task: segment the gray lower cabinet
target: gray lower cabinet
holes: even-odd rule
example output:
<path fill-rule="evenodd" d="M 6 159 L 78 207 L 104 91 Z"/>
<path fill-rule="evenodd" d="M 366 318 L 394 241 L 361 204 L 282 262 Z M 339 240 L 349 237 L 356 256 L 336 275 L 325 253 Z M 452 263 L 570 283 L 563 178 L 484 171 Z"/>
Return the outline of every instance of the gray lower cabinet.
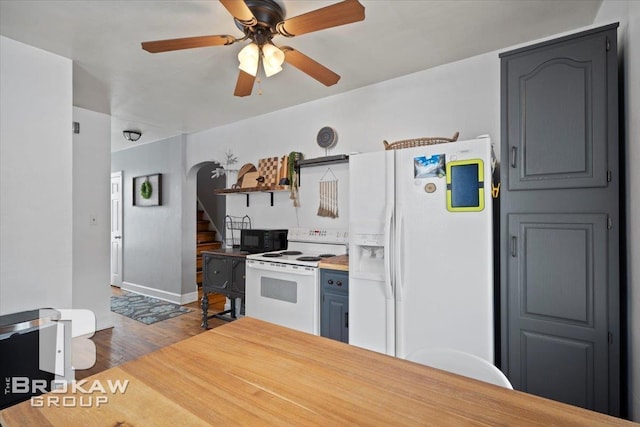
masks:
<path fill-rule="evenodd" d="M 348 343 L 348 319 L 349 307 L 348 284 L 348 272 L 333 270 L 321 269 L 321 336 Z"/>
<path fill-rule="evenodd" d="M 221 313 L 212 315 L 221 319 L 221 315 L 228 314 L 232 320 L 236 317 L 235 310 L 235 299 L 240 298 L 244 301 L 245 293 L 245 280 L 246 262 L 243 257 L 222 255 L 211 253 L 203 253 L 203 293 L 202 302 L 203 320 L 202 325 L 205 329 L 208 325 L 208 293 L 217 293 L 222 294 L 229 298 L 231 302 L 231 309 Z"/>
<path fill-rule="evenodd" d="M 621 414 L 620 256 L 620 186 L 618 124 L 618 95 L 617 23 L 506 53 L 501 56 L 502 125 L 500 219 L 500 258 L 501 340 L 500 363 L 515 389 L 617 416 Z"/>

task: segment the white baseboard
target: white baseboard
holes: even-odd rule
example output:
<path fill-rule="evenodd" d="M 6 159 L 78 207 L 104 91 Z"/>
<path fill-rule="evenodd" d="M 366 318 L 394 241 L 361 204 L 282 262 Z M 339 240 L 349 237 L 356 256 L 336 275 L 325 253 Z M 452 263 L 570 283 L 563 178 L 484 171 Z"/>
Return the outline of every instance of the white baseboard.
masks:
<path fill-rule="evenodd" d="M 109 312 L 109 317 L 107 318 L 97 318 L 96 321 L 96 331 L 112 328 L 114 327 L 113 321 L 111 317 L 111 312 Z"/>
<path fill-rule="evenodd" d="M 197 301 L 198 297 L 198 293 L 197 291 L 186 294 L 179 294 L 156 289 L 123 281 L 121 289 L 144 295 L 166 301 L 176 304 L 181 305 Z"/>
<path fill-rule="evenodd" d="M 193 302 L 198 301 L 198 293 L 197 291 L 186 294 L 181 295 L 181 304 L 187 304 Z"/>

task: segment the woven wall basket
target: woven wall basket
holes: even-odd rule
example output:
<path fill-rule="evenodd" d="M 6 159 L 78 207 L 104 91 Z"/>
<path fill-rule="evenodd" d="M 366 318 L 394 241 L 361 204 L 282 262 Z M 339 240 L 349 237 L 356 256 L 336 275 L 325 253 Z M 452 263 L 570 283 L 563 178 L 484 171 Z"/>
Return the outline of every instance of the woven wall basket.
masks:
<path fill-rule="evenodd" d="M 383 142 L 386 150 L 390 150 L 407 148 L 444 143 L 449 142 L 453 142 L 457 140 L 460 132 L 455 132 L 452 138 L 438 137 L 429 137 L 412 139 L 397 141 L 398 142 L 389 143 L 385 140 Z"/>

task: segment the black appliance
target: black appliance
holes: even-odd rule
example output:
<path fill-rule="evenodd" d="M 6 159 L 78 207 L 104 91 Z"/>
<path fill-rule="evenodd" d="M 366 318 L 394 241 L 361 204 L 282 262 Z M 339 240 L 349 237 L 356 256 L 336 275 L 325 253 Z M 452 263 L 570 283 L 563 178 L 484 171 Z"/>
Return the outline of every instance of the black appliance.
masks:
<path fill-rule="evenodd" d="M 50 391 L 51 382 L 55 379 L 55 374 L 40 370 L 40 357 L 43 352 L 41 348 L 41 334 L 48 332 L 44 330 L 56 326 L 55 321 L 59 319 L 60 315 L 55 309 L 42 309 L 9 314 L 0 316 L 0 354 L 2 358 L 0 365 L 0 410 L 29 399 L 42 393 L 42 390 Z M 34 389 L 32 385 L 34 380 L 47 385 Z M 20 380 L 19 388 L 14 390 L 14 380 Z M 55 359 L 55 351 L 49 352 Z M 54 328 L 54 338 L 56 333 Z M 26 386 L 27 391 L 23 390 Z"/>
<path fill-rule="evenodd" d="M 246 251 L 252 253 L 258 253 L 282 250 L 287 248 L 287 229 L 241 229 L 241 242 L 240 247 L 241 251 Z"/>

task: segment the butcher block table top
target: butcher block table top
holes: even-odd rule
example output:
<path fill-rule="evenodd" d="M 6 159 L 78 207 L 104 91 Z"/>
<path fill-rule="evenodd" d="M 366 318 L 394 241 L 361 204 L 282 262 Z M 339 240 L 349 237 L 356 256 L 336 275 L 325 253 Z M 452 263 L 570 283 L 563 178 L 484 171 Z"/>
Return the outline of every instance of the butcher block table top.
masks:
<path fill-rule="evenodd" d="M 348 255 L 340 255 L 322 259 L 319 264 L 319 268 L 330 269 L 344 271 L 348 271 L 349 263 L 349 259 Z"/>
<path fill-rule="evenodd" d="M 96 382 L 107 387 L 107 381 L 129 380 L 125 393 L 77 393 L 77 397 L 94 397 L 91 407 L 67 407 L 50 405 L 34 409 L 28 400 L 0 412 L 2 426 L 155 426 L 256 425 L 412 425 L 559 425 L 619 425 L 632 424 L 623 420 L 515 391 L 506 389 L 355 347 L 333 340 L 311 335 L 250 318 L 242 318 L 88 378 L 82 387 L 87 390 Z M 98 396 L 108 399 L 108 403 L 95 406 Z M 58 394 L 60 400 L 69 394 L 49 393 L 45 398 Z"/>

